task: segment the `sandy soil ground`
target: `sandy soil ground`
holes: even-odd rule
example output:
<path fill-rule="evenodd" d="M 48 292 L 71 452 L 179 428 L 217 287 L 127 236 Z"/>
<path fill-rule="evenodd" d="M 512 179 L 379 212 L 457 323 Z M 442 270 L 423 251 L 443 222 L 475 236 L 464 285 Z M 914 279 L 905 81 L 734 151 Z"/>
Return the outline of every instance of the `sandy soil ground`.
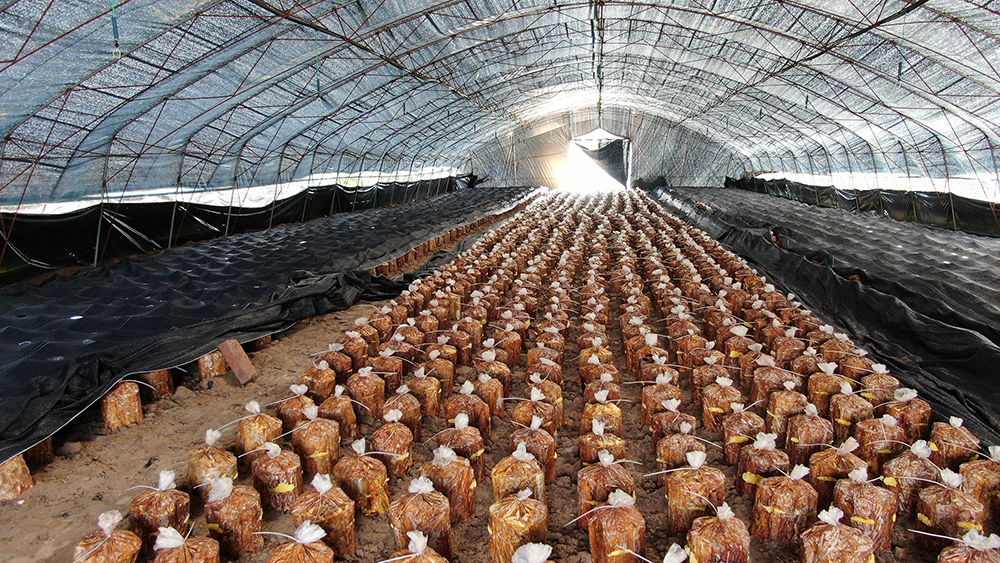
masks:
<path fill-rule="evenodd" d="M 243 405 L 254 398 L 264 405 L 288 396 L 288 389 L 312 363 L 307 353 L 324 350 L 353 326 L 353 319 L 370 314 L 370 304 L 359 304 L 346 311 L 306 320 L 276 337 L 271 345 L 250 354 L 260 378 L 242 387 L 231 374 L 201 382 L 184 381 L 173 396 L 145 406 L 145 421 L 110 434 L 104 429 L 98 409 L 88 413 L 56 438 L 57 458 L 34 474 L 36 485 L 18 500 L 0 505 L 0 562 L 71 561 L 73 546 L 82 536 L 96 530 L 96 517 L 111 508 L 127 513 L 129 503 L 140 491 L 130 487 L 155 484 L 160 470 L 176 470 L 179 488 L 187 490 L 187 452 L 201 444 L 205 428 L 217 428 L 243 415 Z M 557 435 L 557 479 L 547 487 L 550 516 L 548 539 L 554 549 L 552 560 L 559 563 L 591 562 L 587 532 L 575 525 L 565 525 L 577 516 L 576 474 L 581 467 L 576 446 L 584 403 L 576 363 L 578 326 L 572 328 L 564 368 L 566 379 L 563 389 L 567 422 Z M 657 471 L 653 441 L 640 425 L 640 385 L 625 385 L 623 408 L 630 457 L 641 464 L 628 466 L 639 484 L 637 506 L 646 518 L 648 559 L 660 561 L 672 542 L 684 543 L 682 537 L 666 534 L 664 489 L 641 475 Z M 453 563 L 486 562 L 488 506 L 493 502 L 489 477 L 477 487 L 477 517 L 456 526 L 452 533 L 456 556 Z M 373 518 L 357 515 L 358 551 L 346 561 L 372 563 L 388 559 L 396 549 L 387 516 Z M 752 504 L 735 493 L 736 470 L 721 463 L 721 450 L 709 447 L 709 463 L 723 470 L 727 477 L 727 500 L 740 518 L 749 523 Z M 879 563 L 934 560 L 911 546 L 906 522 L 899 523 L 895 550 L 877 554 Z M 515 427 L 507 420 L 494 419 L 493 439 L 486 446 L 488 470 L 510 452 L 508 437 Z M 754 542 L 752 555 L 755 562 L 789 562 L 799 560 L 796 550 Z M 266 530 L 291 534 L 293 527 L 290 516 L 268 509 L 264 513 Z M 265 550 L 242 558 L 239 563 L 262 563 L 283 539 L 267 536 Z M 611 330 L 611 347 L 626 381 L 632 378 L 625 368 L 619 330 Z M 195 535 L 207 535 L 201 503 L 195 500 L 191 511 Z M 414 468 L 430 460 L 433 442 L 414 445 Z M 403 494 L 416 469 L 407 478 L 390 480 L 391 498 Z M 523 366 L 515 374 L 512 396 L 523 397 L 526 386 Z M 424 419 L 425 440 L 446 427 L 443 420 Z M 361 417 L 362 432 L 369 439 L 377 426 L 370 417 Z M 474 375 L 470 368 L 459 368 L 455 387 Z M 232 447 L 236 440 L 232 428 L 224 434 L 220 446 Z M 699 436 L 720 443 L 721 435 L 700 430 Z M 242 468 L 238 484 L 250 484 L 249 473 Z"/>

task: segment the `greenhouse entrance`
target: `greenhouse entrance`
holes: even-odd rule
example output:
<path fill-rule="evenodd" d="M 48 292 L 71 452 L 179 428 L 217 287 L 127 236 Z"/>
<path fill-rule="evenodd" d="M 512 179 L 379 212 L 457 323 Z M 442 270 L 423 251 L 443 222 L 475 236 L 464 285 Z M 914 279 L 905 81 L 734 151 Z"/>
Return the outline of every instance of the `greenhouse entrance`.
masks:
<path fill-rule="evenodd" d="M 573 189 L 599 190 L 618 189 L 631 185 L 631 145 L 628 139 L 598 128 L 584 135 L 571 139 L 568 148 L 568 175 L 572 177 L 567 183 L 573 185 Z"/>

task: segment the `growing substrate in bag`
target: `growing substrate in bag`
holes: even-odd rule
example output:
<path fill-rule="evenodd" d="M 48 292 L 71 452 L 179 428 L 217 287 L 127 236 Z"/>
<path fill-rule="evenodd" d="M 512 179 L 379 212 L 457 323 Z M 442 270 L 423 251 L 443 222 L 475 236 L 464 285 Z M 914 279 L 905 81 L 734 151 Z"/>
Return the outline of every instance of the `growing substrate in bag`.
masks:
<path fill-rule="evenodd" d="M 245 408 L 252 415 L 240 421 L 237 428 L 237 453 L 249 467 L 253 461 L 264 454 L 263 445 L 268 442 L 274 442 L 281 435 L 282 427 L 282 421 L 261 412 L 259 404 L 255 401 L 250 401 Z"/>
<path fill-rule="evenodd" d="M 189 529 L 190 509 L 190 496 L 185 492 L 177 490 L 174 480 L 176 474 L 172 471 L 160 471 L 157 488 L 147 488 L 133 499 L 129 505 L 129 519 L 143 543 L 147 553 L 151 553 L 159 528 L 164 527 L 173 528 L 184 534 Z"/>
<path fill-rule="evenodd" d="M 801 538 L 803 563 L 874 563 L 873 546 L 872 541 L 858 530 L 838 522 L 843 513 L 837 507 L 831 507 L 820 514 L 820 521 L 803 532 Z"/>
<path fill-rule="evenodd" d="M 212 538 L 192 536 L 187 537 L 183 536 L 176 530 L 172 528 L 161 528 L 154 546 L 155 554 L 154 563 L 219 563 L 220 547 L 218 542 Z"/>
<path fill-rule="evenodd" d="M 481 482 L 485 477 L 485 446 L 484 441 L 478 429 L 473 426 L 469 426 L 468 414 L 460 413 L 456 416 L 453 428 L 447 428 L 436 435 L 436 447 L 448 446 L 460 457 L 467 459 L 474 470 L 476 482 Z"/>
<path fill-rule="evenodd" d="M 687 550 L 692 563 L 711 563 L 715 562 L 738 563 L 750 563 L 750 535 L 744 523 L 735 516 L 729 506 L 725 503 L 718 507 L 715 515 L 703 516 L 695 519 L 687 536 Z"/>
<path fill-rule="evenodd" d="M 386 467 L 377 459 L 365 453 L 365 442 L 363 438 L 354 442 L 351 446 L 352 452 L 340 458 L 334 467 L 330 476 L 343 491 L 355 502 L 365 515 L 370 516 L 386 513 L 389 505 L 388 484 L 388 475 Z"/>
<path fill-rule="evenodd" d="M 614 457 L 610 452 L 602 451 L 599 455 L 600 460 L 596 464 L 584 467 L 578 472 L 577 476 L 579 527 L 587 528 L 591 517 L 590 511 L 599 506 L 605 505 L 610 494 L 616 490 L 621 490 L 634 497 L 636 485 L 634 479 L 620 462 L 616 462 Z"/>
<path fill-rule="evenodd" d="M 260 494 L 253 487 L 243 486 L 233 486 L 232 480 L 226 477 L 210 480 L 209 494 L 204 507 L 205 515 L 210 536 L 219 542 L 222 553 L 234 558 L 238 558 L 245 554 L 257 552 L 263 548 L 263 536 L 256 534 L 261 531 L 263 513 Z"/>
<path fill-rule="evenodd" d="M 548 511 L 544 502 L 533 498 L 533 491 L 524 490 L 512 495 L 508 496 L 492 504 L 489 509 L 489 544 L 488 563 L 510 563 L 514 553 L 520 546 L 530 543 L 543 543 L 547 540 Z"/>
<path fill-rule="evenodd" d="M 959 538 L 973 528 L 981 532 L 986 515 L 986 510 L 983 504 L 971 495 L 961 491 L 963 478 L 958 474 L 948 469 L 942 469 L 940 476 L 941 484 L 930 485 L 918 493 L 916 516 L 919 530 L 928 533 Z M 920 534 L 918 541 L 930 548 L 939 549 L 947 545 L 948 541 Z"/>
<path fill-rule="evenodd" d="M 477 484 L 472 466 L 466 458 L 457 456 L 455 452 L 446 446 L 439 446 L 434 452 L 434 456 L 431 462 L 423 464 L 419 471 L 419 476 L 429 478 L 436 488 L 445 494 L 449 500 L 451 513 L 451 523 L 455 524 L 466 520 L 475 517 L 475 491 Z"/>
<path fill-rule="evenodd" d="M 408 488 L 408 492 L 391 503 L 389 510 L 390 523 L 396 540 L 397 548 L 403 549 L 408 543 L 408 531 L 422 531 L 428 539 L 428 546 L 447 559 L 452 558 L 450 507 L 447 497 L 434 489 L 434 484 L 427 477 L 419 477 L 411 482 Z"/>
<path fill-rule="evenodd" d="M 295 530 L 294 541 L 283 544 L 274 549 L 267 563 L 333 563 L 335 556 L 333 550 L 321 541 L 326 533 L 319 527 L 309 522 L 305 522 Z"/>
<path fill-rule="evenodd" d="M 893 492 L 867 481 L 867 472 L 861 469 L 853 471 L 849 478 L 838 481 L 834 490 L 834 505 L 842 511 L 847 519 L 847 524 L 859 530 L 871 540 L 875 551 L 881 551 L 890 548 L 898 507 L 898 499 Z"/>
<path fill-rule="evenodd" d="M 189 482 L 192 490 L 198 490 L 203 500 L 207 498 L 209 490 L 207 486 L 210 478 L 227 477 L 234 480 L 237 476 L 237 459 L 235 455 L 214 445 L 222 435 L 218 431 L 210 429 L 206 431 L 205 444 L 190 451 L 188 456 Z"/>
<path fill-rule="evenodd" d="M 642 561 L 634 554 L 645 555 L 645 519 L 634 505 L 636 499 L 624 491 L 616 490 L 610 494 L 606 505 L 594 509 L 588 524 L 591 552 L 594 563 L 638 563 Z"/>
<path fill-rule="evenodd" d="M 353 554 L 356 549 L 355 522 L 355 503 L 340 488 L 335 486 L 328 475 L 316 475 L 312 482 L 314 490 L 305 492 L 299 496 L 291 510 L 293 524 L 297 527 L 308 521 L 320 526 L 327 533 L 322 540 L 335 551 L 335 557 L 345 557 Z"/>
<path fill-rule="evenodd" d="M 73 556 L 74 563 L 134 563 L 137 558 L 142 547 L 142 540 L 133 532 L 126 530 L 115 530 L 122 517 L 118 511 L 110 511 L 101 514 L 98 519 L 99 530 L 82 538 L 74 547 Z"/>
<path fill-rule="evenodd" d="M 412 454 L 413 434 L 407 426 L 398 422 L 402 415 L 398 410 L 389 410 L 384 417 L 386 423 L 376 430 L 372 437 L 373 456 L 380 460 L 390 473 L 400 478 L 407 473 L 412 466 L 413 461 Z"/>
<path fill-rule="evenodd" d="M 689 452 L 687 458 L 690 468 L 677 470 L 668 474 L 666 485 L 667 513 L 667 529 L 672 534 L 688 533 L 695 519 L 713 511 L 713 507 L 723 504 L 725 491 L 725 476 L 719 469 L 704 466 L 706 456 L 704 452 Z"/>
<path fill-rule="evenodd" d="M 258 457 L 251 466 L 255 487 L 261 494 L 262 499 L 266 505 L 276 510 L 284 512 L 290 511 L 297 497 L 302 491 L 303 476 L 301 462 L 297 454 L 290 451 L 282 449 L 272 442 L 264 443 L 265 455 Z"/>
<path fill-rule="evenodd" d="M 518 444 L 514 452 L 501 460 L 491 471 L 491 477 L 495 502 L 523 490 L 530 489 L 537 500 L 545 501 L 545 473 L 541 466 L 534 456 L 526 450 L 526 444 L 522 442 Z"/>
<path fill-rule="evenodd" d="M 802 479 L 808 471 L 804 466 L 796 466 L 788 476 L 768 477 L 758 483 L 751 524 L 751 534 L 760 541 L 773 541 L 784 544 L 794 544 L 801 532 L 816 519 L 818 495 L 816 491 L 809 483 Z"/>

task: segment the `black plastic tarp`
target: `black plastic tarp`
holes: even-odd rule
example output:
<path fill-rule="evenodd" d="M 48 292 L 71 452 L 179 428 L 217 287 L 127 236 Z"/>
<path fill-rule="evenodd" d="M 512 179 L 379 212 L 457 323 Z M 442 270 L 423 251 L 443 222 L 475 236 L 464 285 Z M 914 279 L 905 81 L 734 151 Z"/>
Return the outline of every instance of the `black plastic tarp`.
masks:
<path fill-rule="evenodd" d="M 51 434 L 96 401 L 125 375 L 183 365 L 214 349 L 221 341 L 231 338 L 246 341 L 279 331 L 298 320 L 347 307 L 361 299 L 386 299 L 405 288 L 404 282 L 371 277 L 364 271 L 450 229 L 511 208 L 531 192 L 531 188 L 482 188 L 459 191 L 403 206 L 340 215 L 247 234 L 230 236 L 94 269 L 71 277 L 55 277 L 37 288 L 19 284 L 0 289 L 0 460 L 4 460 Z"/>
<path fill-rule="evenodd" d="M 184 203 L 153 203 L 127 204 L 105 203 L 71 213 L 59 215 L 0 214 L 0 237 L 4 237 L 0 262 L 0 285 L 38 275 L 52 269 L 76 266 L 94 266 L 95 260 L 99 263 L 218 237 L 263 230 L 279 225 L 308 221 L 322 217 L 410 203 L 472 186 L 477 179 L 471 175 L 403 183 L 382 183 L 362 188 L 336 185 L 312 188 L 262 207 L 214 206 Z"/>
<path fill-rule="evenodd" d="M 674 214 L 705 231 L 744 258 L 779 287 L 795 293 L 803 303 L 827 321 L 847 332 L 906 385 L 915 388 L 933 407 L 937 416 L 960 416 L 985 443 L 1000 443 L 1000 417 L 995 406 L 1000 403 L 1000 347 L 979 331 L 961 325 L 983 327 L 979 319 L 965 317 L 974 310 L 962 301 L 972 299 L 960 285 L 962 277 L 935 279 L 939 266 L 927 267 L 923 259 L 939 252 L 940 239 L 929 238 L 927 232 L 939 230 L 858 215 L 852 224 L 840 211 L 808 207 L 781 199 L 732 190 L 696 189 L 656 189 L 650 194 Z M 890 229 L 903 251 L 889 254 L 870 241 L 881 236 L 875 229 Z M 896 296 L 891 292 L 914 281 L 922 281 L 927 293 Z M 979 238 L 982 246 L 999 245 L 997 240 Z M 921 307 L 948 320 L 940 320 L 920 311 Z M 956 237 L 977 238 L 963 233 L 944 233 Z M 825 221 L 814 222 L 810 216 L 825 217 Z M 854 274 L 866 283 L 849 279 Z M 859 267 L 862 260 L 871 270 Z"/>
<path fill-rule="evenodd" d="M 872 213 L 889 217 L 901 221 L 906 221 L 985 236 L 1000 237 L 1000 216 L 994 203 L 952 195 L 948 193 L 887 190 L 844 190 L 829 186 L 812 186 L 786 180 L 765 180 L 757 178 L 746 178 L 738 179 L 726 178 L 724 187 L 768 194 L 823 207 L 832 207 L 858 213 Z"/>

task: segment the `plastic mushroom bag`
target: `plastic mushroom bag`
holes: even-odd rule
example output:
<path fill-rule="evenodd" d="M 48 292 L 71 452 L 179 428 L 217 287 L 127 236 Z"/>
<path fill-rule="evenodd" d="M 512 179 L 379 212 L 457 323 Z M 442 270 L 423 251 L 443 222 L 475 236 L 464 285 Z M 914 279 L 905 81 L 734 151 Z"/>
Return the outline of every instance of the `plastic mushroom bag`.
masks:
<path fill-rule="evenodd" d="M 543 420 L 542 428 L 555 437 L 558 430 L 558 423 L 555 406 L 550 402 L 540 387 L 532 386 L 529 390 L 528 400 L 519 402 L 512 412 L 511 420 L 523 426 L 528 426 L 535 416 Z"/>
<path fill-rule="evenodd" d="M 980 446 L 979 440 L 973 433 L 963 426 L 964 420 L 954 416 L 949 418 L 948 422 L 937 422 L 933 424 L 929 442 L 932 450 L 931 459 L 938 467 L 948 468 L 958 472 L 961 465 L 976 456 Z"/>
<path fill-rule="evenodd" d="M 346 387 L 338 384 L 331 395 L 318 406 L 318 417 L 326 418 L 337 422 L 341 439 L 353 441 L 361 437 L 354 406 L 355 404 L 348 395 Z M 362 407 L 366 413 L 368 408 Z"/>
<path fill-rule="evenodd" d="M 880 417 L 859 422 L 855 425 L 854 434 L 860 445 L 855 454 L 867 461 L 874 472 L 880 472 L 882 464 L 895 456 L 906 448 L 907 443 L 906 433 L 895 418 L 888 414 Z"/>
<path fill-rule="evenodd" d="M 607 503 L 608 496 L 617 489 L 634 496 L 636 487 L 635 480 L 625 468 L 621 462 L 617 462 L 614 456 L 605 449 L 598 453 L 599 462 L 581 469 L 577 475 L 578 502 L 579 518 L 577 524 L 584 529 L 588 526 L 592 510 Z"/>
<path fill-rule="evenodd" d="M 432 481 L 426 477 L 419 477 L 411 482 L 406 493 L 391 503 L 389 511 L 390 521 L 398 548 L 403 549 L 408 543 L 407 532 L 420 531 L 427 537 L 428 545 L 443 557 L 450 559 L 452 555 L 451 536 L 450 507 L 447 497 L 436 490 Z"/>
<path fill-rule="evenodd" d="M 209 491 L 204 510 L 210 536 L 219 542 L 222 553 L 230 557 L 238 558 L 245 554 L 256 552 L 263 548 L 263 536 L 256 534 L 261 531 L 263 513 L 260 494 L 252 486 L 234 486 L 231 478 L 223 477 L 209 480 Z"/>
<path fill-rule="evenodd" d="M 742 495 L 750 495 L 752 499 L 758 483 L 765 478 L 786 474 L 790 467 L 788 454 L 776 447 L 777 433 L 758 433 L 753 443 L 744 447 L 740 452 L 738 466 L 737 492 Z"/>
<path fill-rule="evenodd" d="M 421 466 L 419 473 L 421 477 L 426 477 L 432 481 L 435 487 L 446 495 L 450 503 L 451 519 L 452 524 L 462 522 L 475 516 L 475 495 L 476 483 L 475 474 L 471 464 L 467 459 L 459 456 L 450 448 L 446 446 L 440 446 L 434 450 L 432 461 Z"/>
<path fill-rule="evenodd" d="M 254 480 L 254 487 L 261 491 L 264 504 L 274 509 L 284 512 L 290 511 L 296 499 L 302 490 L 303 476 L 301 461 L 298 455 L 289 450 L 285 450 L 273 442 L 267 442 L 262 446 L 266 453 L 255 460 L 251 467 Z"/>
<path fill-rule="evenodd" d="M 893 401 L 895 391 L 900 388 L 900 381 L 892 376 L 888 375 L 887 370 L 883 364 L 873 364 L 871 370 L 860 378 L 862 390 L 860 396 L 869 401 L 872 405 L 876 416 L 885 414 L 886 405 Z"/>
<path fill-rule="evenodd" d="M 441 402 L 441 382 L 434 377 L 427 375 L 426 371 L 424 367 L 418 367 L 413 373 L 413 377 L 406 383 L 409 388 L 412 395 L 417 398 L 420 403 L 423 416 L 436 417 L 440 416 Z"/>
<path fill-rule="evenodd" d="M 208 491 L 206 487 L 209 479 L 226 476 L 234 480 L 237 476 L 237 465 L 238 461 L 235 455 L 230 452 L 216 446 L 216 444 L 221 437 L 221 433 L 213 429 L 207 429 L 205 435 L 205 443 L 189 452 L 188 458 L 189 478 L 191 487 L 198 490 L 203 500 L 207 497 Z"/>
<path fill-rule="evenodd" d="M 657 469 L 660 474 L 658 480 L 662 485 L 666 485 L 669 475 L 668 470 L 680 468 L 687 464 L 687 454 L 693 452 L 706 452 L 706 443 L 692 434 L 693 426 L 685 421 L 679 425 L 678 432 L 667 435 L 656 442 L 656 453 Z"/>
<path fill-rule="evenodd" d="M 394 553 L 392 557 L 383 563 L 399 561 L 405 563 L 448 563 L 448 559 L 438 554 L 435 550 L 428 546 L 428 540 L 425 534 L 419 531 L 411 531 L 406 534 L 409 541 L 406 549 Z"/>
<path fill-rule="evenodd" d="M 635 555 L 641 556 L 645 554 L 645 519 L 635 506 L 635 497 L 621 490 L 615 490 L 608 497 L 607 504 L 593 509 L 589 523 L 590 548 L 594 563 L 632 563 Z"/>
<path fill-rule="evenodd" d="M 306 394 L 308 391 L 308 386 L 301 384 L 289 385 L 291 395 L 282 400 L 277 403 L 276 408 L 278 417 L 282 422 L 283 432 L 290 432 L 306 419 L 304 411 L 307 407 L 311 407 L 315 404 Z"/>
<path fill-rule="evenodd" d="M 963 478 L 963 491 L 972 495 L 985 505 L 989 519 L 995 520 L 1000 518 L 1000 446 L 993 445 L 988 448 L 988 455 L 983 459 L 967 462 L 961 465 L 960 472 Z"/>
<path fill-rule="evenodd" d="M 474 386 L 472 382 L 465 381 L 458 392 L 444 401 L 444 414 L 449 423 L 453 423 L 459 413 L 465 413 L 469 419 L 469 424 L 478 428 L 484 440 L 490 439 L 492 421 L 489 407 L 484 401 L 474 394 Z"/>
<path fill-rule="evenodd" d="M 129 506 L 129 518 L 138 535 L 143 539 L 143 545 L 150 554 L 159 528 L 170 527 L 186 534 L 189 528 L 190 510 L 190 499 L 188 494 L 175 488 L 175 471 L 160 471 L 158 484 L 155 488 L 149 487 L 133 499 Z"/>
<path fill-rule="evenodd" d="M 292 441 L 295 451 L 300 457 L 304 466 L 304 472 L 309 475 L 328 474 L 339 456 L 340 444 L 340 426 L 336 421 L 318 416 L 319 407 L 313 405 L 302 410 L 306 420 L 291 432 Z"/>
<path fill-rule="evenodd" d="M 817 510 L 817 491 L 803 478 L 810 473 L 808 468 L 798 465 L 786 476 L 771 477 L 761 480 L 758 484 L 753 511 L 751 531 L 755 538 L 761 541 L 773 541 L 784 544 L 794 544 L 799 534 L 814 520 Z"/>
<path fill-rule="evenodd" d="M 349 377 L 346 383 L 346 388 L 351 398 L 364 406 L 363 413 L 379 419 L 382 415 L 383 404 L 385 403 L 386 383 L 382 377 L 374 373 L 373 367 L 362 367 Z"/>
<path fill-rule="evenodd" d="M 413 434 L 407 426 L 399 422 L 402 417 L 401 411 L 394 409 L 386 411 L 383 417 L 385 424 L 376 430 L 372 437 L 373 456 L 382 461 L 390 473 L 398 477 L 405 475 L 412 466 L 412 454 Z"/>
<path fill-rule="evenodd" d="M 705 466 L 707 456 L 705 452 L 694 451 L 685 454 L 689 467 L 676 470 L 668 474 L 666 485 L 667 513 L 667 527 L 671 534 L 680 534 L 689 532 L 695 519 L 712 511 L 712 507 L 723 503 L 725 490 L 725 475 L 718 469 Z"/>
<path fill-rule="evenodd" d="M 497 463 L 491 472 L 491 479 L 494 491 L 494 502 L 498 501 L 509 495 L 525 489 L 530 489 L 538 500 L 545 501 L 545 477 L 544 470 L 534 456 L 527 451 L 525 442 L 520 442 L 514 452 Z"/>
<path fill-rule="evenodd" d="M 469 425 L 469 416 L 464 413 L 458 413 L 455 418 L 453 427 L 441 431 L 435 437 L 437 447 L 446 446 L 452 449 L 458 456 L 466 458 L 474 470 L 476 482 L 481 482 L 485 477 L 485 443 L 478 428 Z"/>
<path fill-rule="evenodd" d="M 691 561 L 701 562 L 722 561 L 729 563 L 749 563 L 750 557 L 750 535 L 744 523 L 736 517 L 728 504 L 724 503 L 717 507 L 715 515 L 703 516 L 696 519 L 687 535 L 687 543 Z"/>
<path fill-rule="evenodd" d="M 547 538 L 548 512 L 545 502 L 535 499 L 532 490 L 525 489 L 502 499 L 489 507 L 489 544 L 488 563 L 509 563 L 512 559 L 513 555 L 520 546 L 529 543 L 544 543 Z"/>
<path fill-rule="evenodd" d="M 98 524 L 99 530 L 82 538 L 74 547 L 73 558 L 74 563 L 131 563 L 135 561 L 142 547 L 142 540 L 131 531 L 115 529 L 122 519 L 122 515 L 116 509 L 101 514 L 98 518 Z"/>
<path fill-rule="evenodd" d="M 725 462 L 729 465 L 737 465 L 740 450 L 758 434 L 765 431 L 765 421 L 757 414 L 747 409 L 743 403 L 731 403 L 732 414 L 725 417 L 722 424 Z"/>
<path fill-rule="evenodd" d="M 322 541 L 326 533 L 321 527 L 305 520 L 295 531 L 292 541 L 281 545 L 274 550 L 269 558 L 267 563 L 333 563 L 335 556 L 333 550 Z"/>
<path fill-rule="evenodd" d="M 291 511 L 293 524 L 297 527 L 302 525 L 305 521 L 310 521 L 327 531 L 323 541 L 334 550 L 336 557 L 343 557 L 353 554 L 356 548 L 355 525 L 355 504 L 340 487 L 335 486 L 329 475 L 315 475 L 312 481 L 313 490 L 305 492 L 299 496 Z"/>
<path fill-rule="evenodd" d="M 512 451 L 516 449 L 519 443 L 524 443 L 527 451 L 532 454 L 544 468 L 547 482 L 553 482 L 556 477 L 556 457 L 555 440 L 551 434 L 542 427 L 544 420 L 540 417 L 533 415 L 530 426 L 517 428 L 510 436 L 509 444 Z"/>
<path fill-rule="evenodd" d="M 642 411 L 641 412 L 641 421 L 643 425 L 647 425 L 651 423 L 653 415 L 664 410 L 662 406 L 663 401 L 670 400 L 681 400 L 682 391 L 675 383 L 678 377 L 675 372 L 671 374 L 662 374 L 657 376 L 653 385 L 649 385 L 643 388 L 641 398 Z"/>
<path fill-rule="evenodd" d="M 939 555 L 937 561 L 939 563 L 995 563 L 1000 562 L 1000 536 L 992 533 L 988 536 L 981 534 L 977 529 L 971 529 L 962 537 L 960 543 L 944 548 Z"/>
<path fill-rule="evenodd" d="M 895 525 L 898 500 L 893 492 L 868 481 L 868 472 L 864 469 L 855 469 L 849 474 L 849 478 L 837 481 L 834 491 L 834 505 L 846 515 L 848 525 L 857 529 L 872 540 L 875 552 L 890 549 L 893 530 Z"/>
<path fill-rule="evenodd" d="M 808 465 L 810 457 L 815 453 L 833 443 L 834 435 L 833 423 L 829 420 L 820 416 L 817 407 L 809 402 L 802 414 L 791 417 L 788 422 L 788 431 L 785 449 L 791 465 Z"/>
<path fill-rule="evenodd" d="M 817 515 L 820 521 L 803 532 L 801 536 L 802 552 L 802 561 L 809 563 L 870 563 L 874 561 L 872 541 L 858 530 L 840 523 L 844 514 L 838 507 L 830 507 Z"/>
<path fill-rule="evenodd" d="M 923 440 L 918 440 L 911 445 L 907 451 L 884 464 L 881 478 L 886 487 L 898 497 L 898 511 L 908 516 L 914 516 L 918 493 L 923 489 L 937 481 L 939 477 L 939 468 L 929 460 L 932 452 L 927 442 Z"/>
<path fill-rule="evenodd" d="M 914 389 L 900 388 L 894 392 L 893 400 L 885 405 L 884 414 L 893 416 L 906 432 L 908 444 L 920 439 L 929 440 L 932 412 L 929 403 L 917 397 L 917 393 Z"/>
<path fill-rule="evenodd" d="M 206 537 L 186 537 L 180 534 L 176 529 L 169 527 L 160 527 L 153 549 L 155 553 L 154 563 L 219 563 L 220 547 L 216 540 Z"/>
<path fill-rule="evenodd" d="M 263 413 L 258 401 L 252 400 L 246 404 L 245 409 L 250 415 L 240 421 L 237 430 L 237 452 L 247 465 L 251 465 L 259 456 L 264 455 L 263 447 L 264 443 L 276 441 L 282 432 L 282 424 L 280 420 Z"/>
<path fill-rule="evenodd" d="M 565 422 L 565 418 L 562 388 L 555 382 L 542 378 L 541 374 L 535 372 L 527 374 L 527 380 L 530 385 L 526 392 L 526 396 L 530 397 L 533 388 L 539 389 L 543 394 L 546 401 L 554 406 L 554 413 L 555 425 L 557 429 L 562 427 Z"/>
<path fill-rule="evenodd" d="M 718 377 L 715 382 L 707 386 L 702 393 L 702 416 L 705 428 L 716 433 L 722 429 L 722 423 L 725 417 L 732 412 L 731 405 L 735 403 L 741 403 L 743 398 L 741 391 L 733 386 L 733 380 L 727 377 Z"/>
<path fill-rule="evenodd" d="M 918 530 L 932 534 L 957 538 L 962 536 L 970 529 L 982 530 L 986 515 L 985 506 L 974 497 L 962 491 L 963 478 L 960 474 L 945 468 L 940 471 L 939 484 L 933 484 L 921 490 L 918 494 L 916 509 L 916 517 L 918 521 Z M 918 539 L 927 547 L 937 549 L 948 544 L 947 540 L 927 535 L 920 535 Z"/>
<path fill-rule="evenodd" d="M 585 404 L 581 421 L 581 427 L 580 436 L 591 431 L 593 420 L 598 419 L 604 420 L 605 426 L 605 431 L 619 436 L 623 436 L 623 417 L 621 409 L 614 403 L 609 401 L 607 390 L 596 393 L 595 398 L 596 402 Z"/>
<path fill-rule="evenodd" d="M 337 485 L 354 501 L 366 516 L 372 516 L 385 513 L 389 508 L 388 475 L 386 467 L 377 459 L 366 453 L 366 440 L 362 438 L 351 444 L 352 453 L 341 457 L 334 467 L 330 476 Z"/>
<path fill-rule="evenodd" d="M 837 447 L 829 447 L 813 454 L 810 458 L 809 465 L 809 482 L 817 493 L 819 506 L 827 506 L 832 503 L 834 486 L 838 480 L 848 478 L 851 471 L 858 469 L 867 469 L 867 463 L 852 452 L 858 450 L 859 444 L 856 439 L 850 437 Z"/>
<path fill-rule="evenodd" d="M 301 383 L 307 386 L 308 390 L 307 393 L 308 397 L 318 404 L 321 403 L 332 394 L 337 382 L 337 372 L 330 368 L 330 364 L 324 360 L 320 360 L 304 372 L 302 376 Z"/>

